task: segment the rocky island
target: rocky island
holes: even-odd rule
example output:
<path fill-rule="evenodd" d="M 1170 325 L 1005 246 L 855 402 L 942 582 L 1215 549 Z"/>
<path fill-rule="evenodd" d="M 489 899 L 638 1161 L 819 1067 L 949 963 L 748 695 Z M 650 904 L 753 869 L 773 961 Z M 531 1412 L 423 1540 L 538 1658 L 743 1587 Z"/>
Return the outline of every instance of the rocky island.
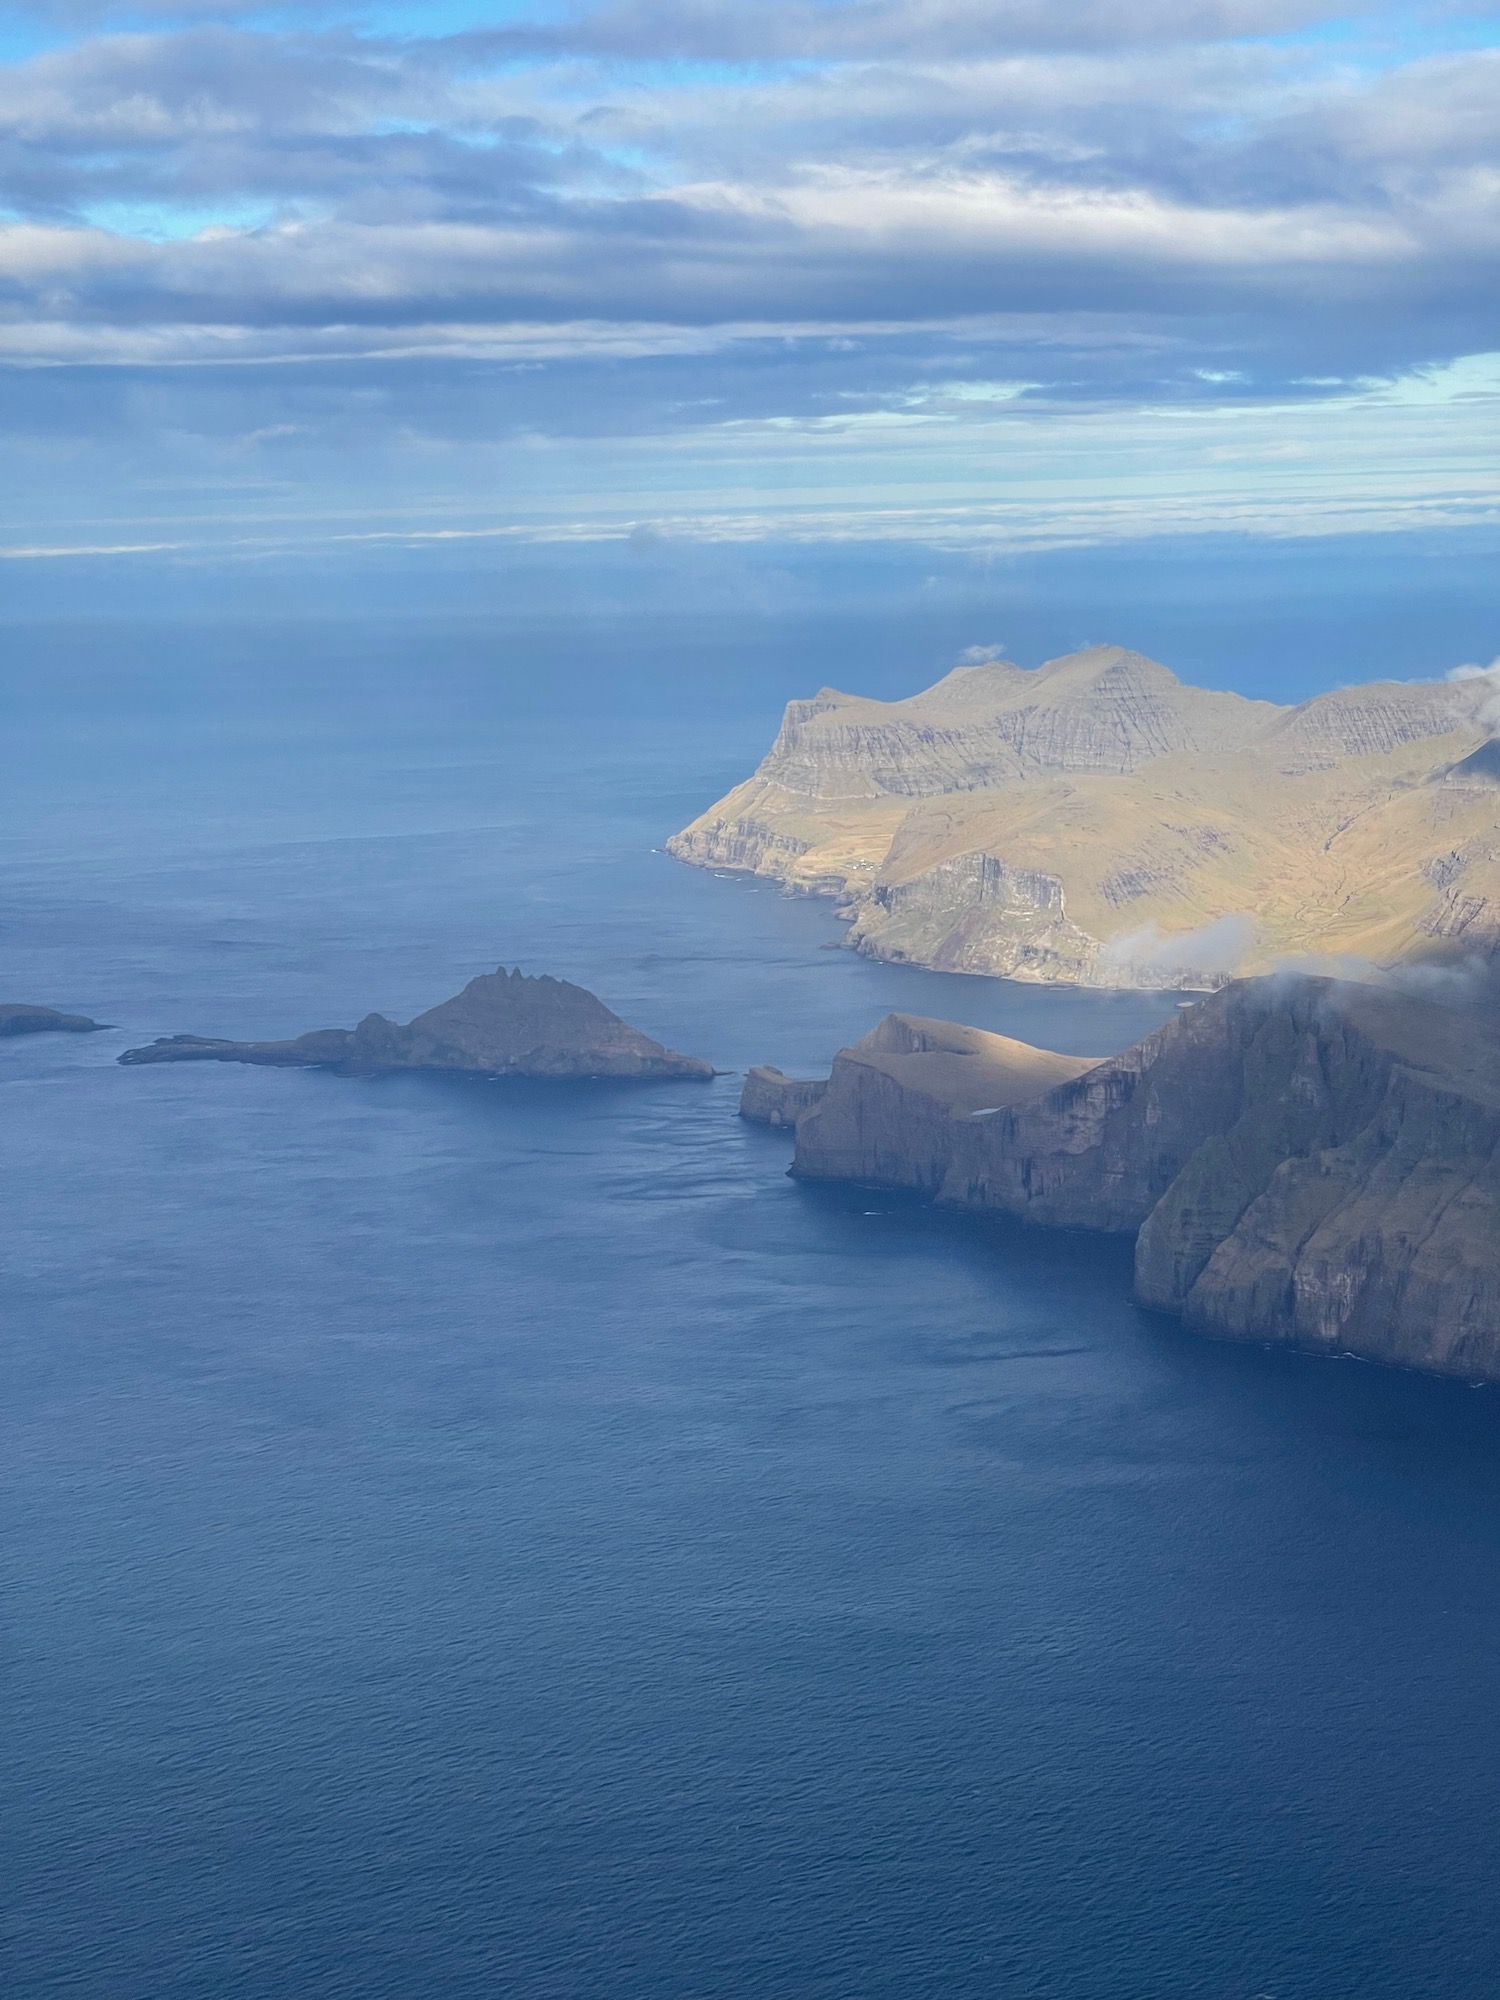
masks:
<path fill-rule="evenodd" d="M 97 1022 L 86 1016 L 65 1013 L 49 1007 L 18 1003 L 0 1004 L 0 1038 L 50 1032 L 87 1033 L 104 1031 L 108 1024 Z"/>
<path fill-rule="evenodd" d="M 824 1086 L 752 1071 L 742 1106 L 745 1115 L 795 1126 L 794 1175 L 910 1189 L 940 1204 L 1044 1226 L 1135 1238 L 1135 1298 L 1209 1336 L 1361 1357 L 1474 1381 L 1500 1381 L 1500 1019 L 1364 984 L 1287 975 L 1234 981 L 1122 1055 L 1101 1062 L 1058 1056 L 952 1024 L 892 1016 L 855 1047 L 840 1052 Z"/>
<path fill-rule="evenodd" d="M 354 1029 L 319 1029 L 288 1041 L 242 1042 L 179 1035 L 126 1051 L 118 1059 L 125 1065 L 213 1061 L 300 1068 L 324 1068 L 354 1074 L 423 1069 L 474 1075 L 567 1079 L 711 1079 L 715 1072 L 708 1062 L 672 1051 L 626 1024 L 588 990 L 547 975 L 529 976 L 501 969 L 475 978 L 455 997 L 401 1025 L 372 1013 Z"/>
<path fill-rule="evenodd" d="M 1118 646 L 1093 646 L 1027 671 L 1002 660 L 959 668 L 920 694 L 886 703 L 827 689 L 789 705 L 778 737 L 755 774 L 666 843 L 671 854 L 692 864 L 757 873 L 792 890 L 840 898 L 850 946 L 871 957 L 1025 980 L 1108 987 L 1209 989 L 1301 954 L 1379 964 L 1488 955 L 1500 947 L 1500 747 L 1493 738 L 1494 678 L 1342 688 L 1291 708 L 1184 685 L 1163 665 Z"/>

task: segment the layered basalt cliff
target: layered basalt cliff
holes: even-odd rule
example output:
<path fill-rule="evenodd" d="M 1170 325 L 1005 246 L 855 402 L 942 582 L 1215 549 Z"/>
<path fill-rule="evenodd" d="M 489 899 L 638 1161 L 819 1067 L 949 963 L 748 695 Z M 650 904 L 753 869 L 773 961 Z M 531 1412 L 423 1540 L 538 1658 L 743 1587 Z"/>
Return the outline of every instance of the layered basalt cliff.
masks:
<path fill-rule="evenodd" d="M 1028 672 L 1002 662 L 962 669 L 909 700 L 883 704 L 825 689 L 811 702 L 791 703 L 777 741 L 755 775 L 667 843 L 681 860 L 766 875 L 790 889 L 844 897 L 851 925 L 846 942 L 868 956 L 1019 979 L 1102 986 L 1211 988 L 1294 955 L 1360 956 L 1378 963 L 1488 954 L 1500 947 L 1500 769 L 1486 718 L 1493 682 L 1379 684 L 1337 691 L 1290 709 L 1184 686 L 1163 666 L 1117 647 L 1092 647 Z"/>
<path fill-rule="evenodd" d="M 1302 977 L 1237 981 L 1126 1053 L 990 1110 L 917 1068 L 918 1058 L 892 1047 L 841 1051 L 821 1102 L 798 1119 L 794 1174 L 912 1188 L 947 1206 L 1019 1217 L 1035 1225 L 1136 1237 L 1136 1298 L 1209 1335 L 1344 1353 L 1474 1380 L 1500 1380 L 1500 1024 L 1492 1014 L 1465 1013 L 1376 987 Z M 896 1016 L 866 1041 L 889 1042 L 903 1033 Z"/>
<path fill-rule="evenodd" d="M 627 1025 L 587 990 L 546 975 L 532 977 L 502 969 L 474 979 L 454 998 L 401 1025 L 371 1013 L 354 1030 L 322 1029 L 285 1042 L 239 1042 L 180 1035 L 124 1052 L 118 1060 L 127 1065 L 195 1061 L 219 1061 L 283 1067 L 326 1068 L 355 1073 L 418 1069 L 496 1076 L 603 1079 L 712 1078 L 711 1064 L 666 1048 Z"/>

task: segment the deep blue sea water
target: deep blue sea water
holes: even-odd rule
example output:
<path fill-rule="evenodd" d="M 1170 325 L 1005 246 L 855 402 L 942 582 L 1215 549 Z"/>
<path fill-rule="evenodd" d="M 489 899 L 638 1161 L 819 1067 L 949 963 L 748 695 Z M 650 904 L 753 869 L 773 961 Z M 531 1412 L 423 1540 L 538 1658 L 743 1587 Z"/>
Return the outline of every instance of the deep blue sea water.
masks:
<path fill-rule="evenodd" d="M 4 1469 L 6 1993 L 111 2000 L 927 2000 L 1479 2000 L 1500 1990 L 1495 1878 L 1500 1773 L 1500 1396 L 1373 1369 L 1207 1345 L 1132 1309 L 1116 1248 L 972 1225 L 866 1192 L 793 1185 L 783 1139 L 735 1120 L 736 1076 L 706 1086 L 554 1087 L 114 1064 L 120 1048 L 163 1032 L 275 1035 L 421 1009 L 502 960 L 582 979 L 640 1027 L 721 1064 L 813 1068 L 893 1006 L 953 1015 L 1076 1051 L 1117 1049 L 1167 1016 L 1172 1000 L 1057 994 L 872 965 L 835 950 L 830 908 L 677 866 L 653 850 L 763 748 L 775 700 L 681 700 L 682 679 L 559 682 L 519 652 L 448 673 L 440 636 L 388 650 L 377 675 L 346 650 L 282 635 L 226 657 L 121 639 L 122 668 L 21 647 L 7 694 L 2 997 L 82 1008 L 119 1025 L 107 1035 L 0 1043 L 5 1164 Z"/>

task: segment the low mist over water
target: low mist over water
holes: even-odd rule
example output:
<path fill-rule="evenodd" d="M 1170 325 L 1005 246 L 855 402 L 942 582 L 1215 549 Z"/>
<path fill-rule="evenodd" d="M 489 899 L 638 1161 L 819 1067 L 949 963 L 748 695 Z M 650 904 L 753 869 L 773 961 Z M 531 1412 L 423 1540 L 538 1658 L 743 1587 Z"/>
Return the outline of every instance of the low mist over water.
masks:
<path fill-rule="evenodd" d="M 7 1163 L 5 1369 L 9 1990 L 127 2000 L 451 1996 L 945 2000 L 1487 2000 L 1500 1982 L 1489 1835 L 1500 1772 L 1500 1405 L 1494 1391 L 1196 1341 L 1127 1304 L 1128 1254 L 1112 1245 L 970 1225 L 882 1195 L 789 1182 L 787 1140 L 735 1119 L 739 1081 L 598 1087 L 115 1065 L 119 1050 L 165 1033 L 269 1037 L 419 1011 L 500 962 L 577 979 L 649 1034 L 734 1072 L 759 1060 L 810 1073 L 891 1008 L 950 1016 L 1075 1053 L 1113 1053 L 1170 1016 L 1175 996 L 1055 992 L 874 964 L 840 951 L 831 906 L 678 866 L 658 848 L 760 754 L 782 698 L 831 677 L 889 694 L 931 678 L 929 658 L 861 668 L 855 646 L 815 676 L 806 634 L 733 692 L 715 693 L 700 632 L 621 632 L 634 666 L 625 699 L 601 652 L 414 624 L 374 644 L 345 627 L 213 640 L 156 627 L 16 640 L 9 712 L 27 726 L 6 836 L 5 993 L 109 1020 L 110 1034 L 0 1043 Z"/>

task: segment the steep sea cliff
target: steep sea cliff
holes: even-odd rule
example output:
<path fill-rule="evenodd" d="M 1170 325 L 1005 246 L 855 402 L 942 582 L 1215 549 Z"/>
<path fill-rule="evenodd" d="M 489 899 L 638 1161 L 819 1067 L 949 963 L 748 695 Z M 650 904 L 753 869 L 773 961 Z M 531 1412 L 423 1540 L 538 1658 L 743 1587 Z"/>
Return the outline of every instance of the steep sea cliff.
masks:
<path fill-rule="evenodd" d="M 796 1116 L 795 1176 L 911 1188 L 948 1207 L 1015 1216 L 1039 1226 L 1135 1237 L 1135 1298 L 1211 1336 L 1348 1354 L 1473 1380 L 1500 1380 L 1500 1022 L 1363 984 L 1288 976 L 1235 982 L 1118 1057 L 1092 1065 L 945 1024 L 892 1019 L 836 1059 L 826 1090 Z"/>

